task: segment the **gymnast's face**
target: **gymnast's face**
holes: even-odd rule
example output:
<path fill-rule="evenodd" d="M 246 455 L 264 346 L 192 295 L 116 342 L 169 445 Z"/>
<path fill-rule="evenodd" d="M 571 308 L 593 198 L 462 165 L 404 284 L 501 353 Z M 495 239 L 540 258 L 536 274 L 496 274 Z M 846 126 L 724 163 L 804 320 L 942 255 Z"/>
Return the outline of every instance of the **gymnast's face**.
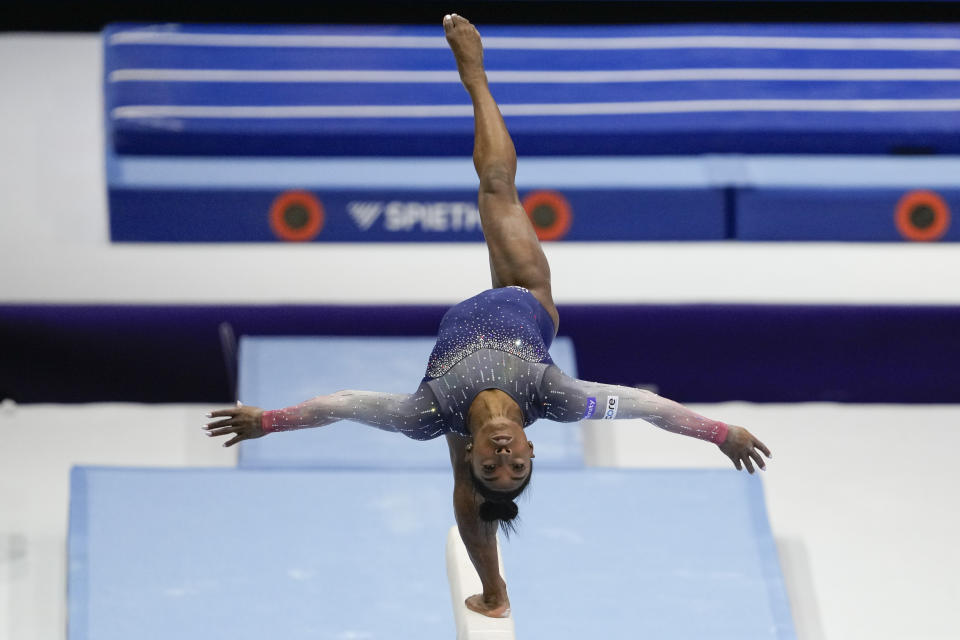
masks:
<path fill-rule="evenodd" d="M 521 425 L 506 418 L 494 418 L 481 426 L 474 435 L 469 461 L 475 476 L 491 489 L 499 491 L 513 491 L 520 487 L 532 471 L 530 461 L 534 456 L 533 443 L 528 441 Z"/>

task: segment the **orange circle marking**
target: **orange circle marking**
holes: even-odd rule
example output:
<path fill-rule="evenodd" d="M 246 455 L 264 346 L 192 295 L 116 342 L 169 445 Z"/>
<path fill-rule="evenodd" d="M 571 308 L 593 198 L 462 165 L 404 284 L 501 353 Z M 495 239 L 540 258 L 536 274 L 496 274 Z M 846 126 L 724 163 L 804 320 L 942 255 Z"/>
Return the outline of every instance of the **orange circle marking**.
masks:
<path fill-rule="evenodd" d="M 285 192 L 279 195 L 271 205 L 269 217 L 271 229 L 277 237 L 285 241 L 300 242 L 313 240 L 322 230 L 325 219 L 323 205 L 312 193 L 297 190 Z M 287 213 L 293 208 L 298 208 L 307 214 L 305 225 L 292 226 L 287 219 Z"/>
<path fill-rule="evenodd" d="M 563 195 L 555 191 L 535 191 L 527 195 L 522 201 L 522 205 L 532 223 L 537 236 L 542 241 L 551 241 L 563 238 L 568 232 L 572 224 L 573 219 L 571 206 Z M 538 226 L 534 214 L 537 209 L 545 206 L 554 213 L 554 218 L 548 226 Z"/>
<path fill-rule="evenodd" d="M 946 232 L 950 225 L 951 218 L 949 208 L 941 196 L 934 192 L 925 190 L 917 190 L 906 193 L 898 202 L 895 211 L 895 222 L 897 229 L 903 238 L 913 241 L 932 241 L 939 240 Z M 913 215 L 920 208 L 928 209 L 933 214 L 933 220 L 928 226 L 920 227 L 913 221 Z"/>

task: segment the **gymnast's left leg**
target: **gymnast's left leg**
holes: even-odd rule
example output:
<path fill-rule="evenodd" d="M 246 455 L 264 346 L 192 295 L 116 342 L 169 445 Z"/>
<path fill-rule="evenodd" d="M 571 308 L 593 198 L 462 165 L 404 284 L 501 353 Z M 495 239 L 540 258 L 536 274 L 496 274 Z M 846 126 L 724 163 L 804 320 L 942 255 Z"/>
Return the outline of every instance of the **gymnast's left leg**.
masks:
<path fill-rule="evenodd" d="M 475 129 L 474 164 L 480 180 L 479 205 L 482 226 L 489 253 L 493 287 L 518 285 L 526 288 L 544 307 L 552 319 L 555 330 L 558 325 L 558 315 L 552 296 L 549 265 L 529 218 L 520 203 L 514 181 L 517 163 L 516 152 L 497 105 L 489 90 L 483 64 L 483 53 L 480 35 L 470 22 L 457 14 L 445 16 L 443 23 L 446 36 L 456 60 L 462 83 L 470 95 L 473 104 Z"/>

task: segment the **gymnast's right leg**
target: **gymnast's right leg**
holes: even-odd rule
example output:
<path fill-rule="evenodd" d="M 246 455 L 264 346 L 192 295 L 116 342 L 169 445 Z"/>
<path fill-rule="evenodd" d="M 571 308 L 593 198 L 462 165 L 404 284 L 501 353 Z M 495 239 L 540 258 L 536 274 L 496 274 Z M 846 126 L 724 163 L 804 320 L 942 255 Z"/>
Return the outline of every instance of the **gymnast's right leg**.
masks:
<path fill-rule="evenodd" d="M 455 56 L 462 83 L 470 95 L 473 104 L 475 128 L 474 163 L 480 181 L 479 205 L 482 227 L 489 253 L 493 287 L 518 285 L 527 289 L 543 304 L 557 328 L 558 314 L 552 298 L 549 266 L 529 218 L 520 203 L 514 182 L 517 161 L 515 149 L 497 105 L 489 90 L 483 64 L 483 53 L 480 35 L 470 22 L 455 14 L 444 17 L 443 24 L 448 42 Z"/>

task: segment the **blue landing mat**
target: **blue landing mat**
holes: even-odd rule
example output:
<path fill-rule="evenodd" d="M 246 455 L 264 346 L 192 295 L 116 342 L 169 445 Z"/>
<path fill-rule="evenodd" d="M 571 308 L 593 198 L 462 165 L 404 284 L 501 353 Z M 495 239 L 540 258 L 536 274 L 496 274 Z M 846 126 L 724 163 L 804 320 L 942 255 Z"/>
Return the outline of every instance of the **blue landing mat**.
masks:
<path fill-rule="evenodd" d="M 444 539 L 451 522 L 449 472 L 162 470 L 78 468 L 73 470 L 69 540 L 69 640 L 206 640 L 210 638 L 307 640 L 352 638 L 437 640 L 453 638 L 454 629 L 444 568 Z M 528 499 L 521 500 L 521 532 L 502 546 L 518 638 L 559 640 L 591 638 L 651 638 L 675 640 L 792 640 L 795 636 L 759 479 L 729 471 L 572 470 L 538 470 Z"/>
<path fill-rule="evenodd" d="M 504 561 L 519 640 L 577 638 L 687 640 L 794 640 L 795 634 L 774 540 L 768 522 L 761 479 L 733 471 L 642 470 L 589 470 L 573 473 L 537 472 L 531 483 L 530 495 L 519 502 L 522 520 L 518 536 L 504 546 Z"/>
<path fill-rule="evenodd" d="M 372 390 L 397 393 L 412 393 L 423 377 L 427 359 L 434 344 L 434 338 L 255 337 L 246 336 L 241 339 L 239 360 L 239 398 L 246 404 L 270 408 L 291 406 L 316 396 L 344 389 Z M 348 421 L 343 421 L 328 427 L 276 434 L 241 444 L 239 466 L 247 468 L 375 468 L 380 469 L 449 468 L 449 456 L 445 437 L 423 442 Z M 579 467 L 583 464 L 579 425 L 540 421 L 528 428 L 529 437 L 537 443 L 537 467 Z M 575 353 L 570 338 L 557 337 L 549 351 L 558 366 L 570 375 L 576 376 Z"/>
<path fill-rule="evenodd" d="M 454 627 L 442 550 L 451 521 L 451 473 L 417 474 L 246 472 L 234 470 L 130 470 L 75 468 L 72 477 L 69 553 L 69 640 L 162 640 L 369 639 L 416 640 L 452 638 Z"/>

